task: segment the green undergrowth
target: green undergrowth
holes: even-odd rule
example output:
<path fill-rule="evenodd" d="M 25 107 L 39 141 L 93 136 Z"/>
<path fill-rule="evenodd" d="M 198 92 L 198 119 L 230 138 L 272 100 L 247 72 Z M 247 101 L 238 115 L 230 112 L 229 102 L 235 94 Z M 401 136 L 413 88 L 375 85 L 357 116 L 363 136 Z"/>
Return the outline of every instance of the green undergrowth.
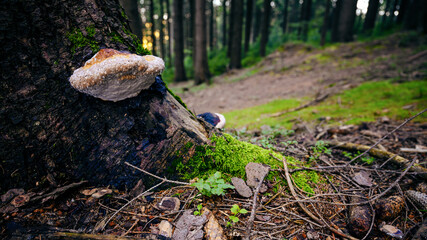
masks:
<path fill-rule="evenodd" d="M 245 109 L 229 112 L 224 114 L 227 120 L 227 127 L 232 128 L 246 127 L 250 129 L 258 128 L 263 125 L 279 126 L 291 129 L 294 123 L 301 120 L 306 121 L 314 121 L 330 117 L 329 124 L 359 124 L 362 122 L 375 121 L 378 117 L 386 116 L 398 120 L 402 120 L 415 114 L 427 106 L 427 79 L 401 83 L 397 83 L 391 80 L 374 82 L 368 82 L 329 98 L 320 104 L 303 109 L 298 111 L 286 113 L 279 117 L 272 117 L 271 114 L 288 110 L 307 102 L 310 99 L 290 99 L 276 100 L 266 104 Z M 418 117 L 415 121 L 422 122 L 427 120 L 427 114 Z"/>
<path fill-rule="evenodd" d="M 262 163 L 268 165 L 273 169 L 283 168 L 282 155 L 271 150 L 265 149 L 247 142 L 240 141 L 228 134 L 225 133 L 220 135 L 213 135 L 211 138 L 211 145 L 199 146 L 195 146 L 189 143 L 176 153 L 177 157 L 170 170 L 176 172 L 184 179 L 205 178 L 216 173 L 218 171 L 222 173 L 225 180 L 229 181 L 233 177 L 245 178 L 245 166 L 250 162 Z M 319 181 L 320 177 L 318 173 L 311 171 L 296 172 L 292 175 L 297 186 L 309 193 L 314 193 L 313 189 L 313 185 Z M 297 166 L 309 166 L 292 157 L 286 158 L 290 168 L 294 168 Z M 279 176 L 279 172 L 273 171 L 268 175 L 267 179 L 271 180 Z M 193 155 L 189 159 L 187 155 Z M 270 155 L 276 156 L 276 159 Z"/>

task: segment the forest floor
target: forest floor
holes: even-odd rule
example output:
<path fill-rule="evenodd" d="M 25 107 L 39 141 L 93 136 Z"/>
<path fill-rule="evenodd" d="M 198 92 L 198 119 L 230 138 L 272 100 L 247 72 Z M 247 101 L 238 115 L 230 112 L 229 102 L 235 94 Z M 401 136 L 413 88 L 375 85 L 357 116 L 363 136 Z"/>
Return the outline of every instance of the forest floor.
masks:
<path fill-rule="evenodd" d="M 281 153 L 288 160 L 279 159 L 264 182 L 262 193 L 258 195 L 257 207 L 253 209 L 253 195 L 244 198 L 236 189 L 225 190 L 221 196 L 201 194 L 195 186 L 164 183 L 160 188 L 122 191 L 107 186 L 94 188 L 83 181 L 62 186 L 53 186 L 49 189 L 13 189 L 1 196 L 0 213 L 0 239 L 169 239 L 173 232 L 175 239 L 241 239 L 247 236 L 247 227 L 251 226 L 251 239 L 343 239 L 351 235 L 357 239 L 394 239 L 391 235 L 405 239 L 413 239 L 421 225 L 426 226 L 427 185 L 418 170 L 409 167 L 414 165 L 418 168 L 426 168 L 427 124 L 424 120 L 402 124 L 402 119 L 395 119 L 386 113 L 393 111 L 390 106 L 376 110 L 376 118 L 369 122 L 327 124 L 329 116 L 322 115 L 321 104 L 325 102 L 327 108 L 331 106 L 329 98 L 367 82 L 376 82 L 391 79 L 393 84 L 418 83 L 412 88 L 420 88 L 419 93 L 412 95 L 410 101 L 402 103 L 405 111 L 417 112 L 427 107 L 425 94 L 427 65 L 426 39 L 406 34 L 397 34 L 372 41 L 341 44 L 319 49 L 302 44 L 287 44 L 250 69 L 236 70 L 216 78 L 211 86 L 191 88 L 191 83 L 170 85 L 195 113 L 211 112 L 229 112 L 231 126 L 223 130 L 238 139 Z M 292 130 L 268 124 L 255 125 L 232 117 L 248 108 L 273 102 L 285 98 L 300 99 L 284 109 L 273 108 L 267 115 L 286 114 L 291 111 L 301 116 L 292 116 Z M 315 109 L 308 109 L 316 121 L 301 118 L 306 100 Z M 376 150 L 359 157 L 361 153 L 374 144 Z M 222 176 L 227 180 L 234 176 L 224 172 Z M 346 106 L 338 110 L 344 115 Z M 289 191 L 292 185 L 296 192 Z M 290 167 L 287 174 L 285 166 Z M 418 197 L 413 196 L 415 190 Z"/>

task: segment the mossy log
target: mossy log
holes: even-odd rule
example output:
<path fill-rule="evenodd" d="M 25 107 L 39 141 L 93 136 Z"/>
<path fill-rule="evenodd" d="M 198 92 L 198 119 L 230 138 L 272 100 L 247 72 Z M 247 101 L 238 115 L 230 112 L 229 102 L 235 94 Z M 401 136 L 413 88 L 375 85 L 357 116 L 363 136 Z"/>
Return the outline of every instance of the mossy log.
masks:
<path fill-rule="evenodd" d="M 208 144 L 208 131 L 188 110 L 171 95 L 161 80 L 157 80 L 149 89 L 143 91 L 136 97 L 117 102 L 103 101 L 76 91 L 70 86 L 68 79 L 76 68 L 80 67 L 96 53 L 97 49 L 109 48 L 136 53 L 142 53 L 138 40 L 130 32 L 129 25 L 117 0 L 78 0 L 74 1 L 58 0 L 11 0 L 0 3 L 0 39 L 2 47 L 2 57 L 0 66 L 2 77 L 0 88 L 0 179 L 0 194 L 15 186 L 27 189 L 37 186 L 46 186 L 84 179 L 95 185 L 112 185 L 118 188 L 132 188 L 143 175 L 124 165 L 125 161 L 158 175 L 165 174 L 176 154 L 184 145 L 190 142 L 194 145 Z M 175 175 L 173 168 L 170 175 Z"/>

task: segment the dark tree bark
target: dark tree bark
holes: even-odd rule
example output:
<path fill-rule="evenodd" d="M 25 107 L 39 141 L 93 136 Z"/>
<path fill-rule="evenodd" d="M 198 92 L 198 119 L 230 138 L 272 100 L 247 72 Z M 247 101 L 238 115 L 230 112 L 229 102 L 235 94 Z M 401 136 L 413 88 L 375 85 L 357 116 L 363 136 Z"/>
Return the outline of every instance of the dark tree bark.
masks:
<path fill-rule="evenodd" d="M 379 4 L 379 0 L 370 0 L 369 2 L 368 9 L 366 14 L 364 23 L 363 28 L 364 31 L 368 31 L 373 29 L 375 26 L 375 20 L 378 13 Z"/>
<path fill-rule="evenodd" d="M 230 66 L 231 69 L 236 69 L 241 68 L 241 57 L 242 41 L 243 9 L 243 0 L 232 0 L 234 5 L 233 10 L 234 8 L 234 12 L 232 12 L 233 20 L 233 33 L 231 47 Z"/>
<path fill-rule="evenodd" d="M 223 13 L 222 30 L 222 40 L 223 47 L 226 47 L 227 45 L 227 9 L 226 4 L 227 0 L 223 0 L 222 3 Z"/>
<path fill-rule="evenodd" d="M 234 16 L 233 15 L 235 11 L 235 0 L 230 0 L 230 6 L 229 23 L 228 35 L 227 52 L 227 57 L 231 57 L 232 46 L 232 42 L 234 31 L 233 33 L 234 25 L 233 27 L 234 23 L 233 20 Z"/>
<path fill-rule="evenodd" d="M 130 25 L 130 27 L 132 31 L 138 38 L 138 39 L 142 40 L 142 33 L 143 27 L 141 17 L 139 12 L 138 3 L 137 1 L 133 0 L 120 0 L 121 5 L 124 9 L 126 14 L 129 19 Z"/>
<path fill-rule="evenodd" d="M 173 25 L 174 47 L 173 45 L 174 53 L 174 70 L 175 82 L 179 82 L 187 80 L 184 65 L 184 42 L 183 19 L 183 0 L 173 0 Z"/>
<path fill-rule="evenodd" d="M 260 54 L 263 58 L 266 54 L 266 48 L 268 41 L 269 34 L 270 18 L 271 7 L 270 4 L 270 0 L 264 0 L 263 7 L 264 11 L 263 16 L 261 33 L 260 50 Z"/>
<path fill-rule="evenodd" d="M 332 42 L 338 42 L 338 29 L 340 17 L 341 9 L 342 4 L 343 0 L 337 0 L 336 4 L 333 10 L 332 22 L 332 26 L 331 37 Z"/>
<path fill-rule="evenodd" d="M 255 2 L 254 7 L 254 14 L 255 17 L 254 22 L 257 24 L 253 24 L 253 31 L 252 38 L 252 42 L 256 42 L 260 33 L 260 24 L 259 24 L 262 20 L 262 11 L 260 7 L 256 4 L 258 2 Z"/>
<path fill-rule="evenodd" d="M 292 1 L 289 20 L 290 23 L 294 23 L 295 24 L 299 22 L 299 11 L 300 7 L 299 0 L 289 0 Z M 290 32 L 294 32 L 296 29 L 297 28 L 293 27 L 290 26 L 288 30 Z"/>
<path fill-rule="evenodd" d="M 0 180 L 1 193 L 13 187 L 33 188 L 38 184 L 43 187 L 52 182 L 59 184 L 82 179 L 89 180 L 91 185 L 111 185 L 121 189 L 132 188 L 139 179 L 143 178 L 144 183 L 148 184 L 151 180 L 127 167 L 123 162 L 128 162 L 159 175 L 163 175 L 174 159 L 178 150 L 182 148 L 189 142 L 196 144 L 207 143 L 207 134 L 205 129 L 190 112 L 183 107 L 167 90 L 160 78 L 148 89 L 143 91 L 136 97 L 117 102 L 102 101 L 74 90 L 68 80 L 74 69 L 82 66 L 98 49 L 107 47 L 132 52 L 136 51 L 135 40 L 127 33 L 130 29 L 117 1 L 111 0 L 83 1 L 49 0 L 4 1 L 0 6 L 0 16 L 8 16 L 1 19 L 0 40 L 3 56 L 0 65 L 2 80 L 0 87 L 0 153 L 1 163 Z M 85 42 L 76 42 L 76 37 L 80 39 L 85 38 Z"/>
<path fill-rule="evenodd" d="M 214 5 L 213 0 L 211 0 L 210 3 L 210 14 L 209 31 L 209 44 L 210 50 L 213 50 L 214 46 Z"/>
<path fill-rule="evenodd" d="M 341 10 L 339 15 L 338 30 L 338 39 L 336 39 L 340 42 L 348 42 L 353 40 L 353 28 L 356 16 L 357 0 L 343 0 L 342 3 Z"/>
<path fill-rule="evenodd" d="M 381 23 L 382 27 L 386 27 L 387 20 L 389 16 L 386 15 L 389 14 L 390 14 L 391 2 L 393 0 L 383 0 L 385 1 L 384 16 L 383 14 Z"/>
<path fill-rule="evenodd" d="M 289 0 L 284 0 L 283 16 L 282 23 L 282 30 L 283 34 L 286 34 L 287 30 L 288 14 L 288 8 Z"/>
<path fill-rule="evenodd" d="M 329 15 L 331 3 L 331 0 L 326 0 L 325 3 L 325 9 L 323 21 L 323 24 L 321 32 L 321 36 L 320 45 L 323 46 L 324 46 L 326 39 L 326 34 L 328 29 L 329 23 Z"/>
<path fill-rule="evenodd" d="M 166 0 L 166 4 L 167 18 L 167 23 L 168 41 L 168 54 L 169 66 L 172 66 L 172 53 L 173 49 L 172 44 L 172 38 L 173 40 L 171 29 L 171 19 L 170 4 L 170 0 Z"/>
<path fill-rule="evenodd" d="M 299 30 L 299 36 L 303 41 L 307 41 L 308 33 L 308 26 L 311 16 L 311 10 L 312 0 L 304 0 L 302 5 L 301 8 L 300 22 L 301 24 Z"/>
<path fill-rule="evenodd" d="M 164 4 L 163 0 L 160 0 L 160 8 L 159 25 L 159 40 L 161 53 L 161 57 L 164 59 L 166 59 L 165 45 L 164 42 L 165 41 L 164 30 L 163 18 L 164 14 Z"/>
<path fill-rule="evenodd" d="M 189 29 L 187 38 L 188 40 L 187 49 L 194 49 L 195 33 L 195 1 L 197 0 L 189 0 L 189 6 L 190 8 L 188 26 Z M 194 58 L 194 52 L 192 57 Z"/>
<path fill-rule="evenodd" d="M 253 5 L 253 1 L 255 0 L 247 0 L 246 11 L 245 31 L 245 35 L 244 50 L 246 52 L 249 50 L 250 40 L 252 25 L 252 21 Z"/>
<path fill-rule="evenodd" d="M 408 4 L 410 0 L 401 0 L 399 6 L 399 11 L 396 21 L 397 24 L 402 24 L 405 17 L 407 8 L 408 8 Z"/>
<path fill-rule="evenodd" d="M 387 23 L 388 26 L 392 26 L 395 20 L 395 16 L 396 17 L 394 13 L 396 12 L 399 1 L 400 0 L 394 0 L 393 2 L 393 6 L 390 12 L 391 14 Z"/>
<path fill-rule="evenodd" d="M 210 75 L 208 67 L 207 54 L 206 28 L 206 23 L 205 6 L 206 0 L 195 0 L 195 27 L 194 60 L 194 79 L 196 84 L 200 84 L 205 82 L 209 84 L 209 77 Z"/>
<path fill-rule="evenodd" d="M 152 48 L 152 54 L 155 55 L 156 55 L 156 46 L 155 27 L 154 10 L 154 0 L 150 0 L 149 10 L 150 12 L 151 30 Z"/>

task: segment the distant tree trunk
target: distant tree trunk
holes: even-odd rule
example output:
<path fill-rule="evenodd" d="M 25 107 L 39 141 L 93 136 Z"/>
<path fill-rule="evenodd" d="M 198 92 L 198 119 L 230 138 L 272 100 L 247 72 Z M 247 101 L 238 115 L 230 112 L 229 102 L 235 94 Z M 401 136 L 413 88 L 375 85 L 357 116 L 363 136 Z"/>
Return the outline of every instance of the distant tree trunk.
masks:
<path fill-rule="evenodd" d="M 423 11 L 423 5 L 422 1 L 426 1 L 424 0 L 410 0 L 407 12 L 405 15 L 404 24 L 404 28 L 408 30 L 416 30 L 419 26 L 422 21 L 421 14 Z"/>
<path fill-rule="evenodd" d="M 260 24 L 259 24 L 262 20 L 262 12 L 260 7 L 256 4 L 258 2 L 255 2 L 254 6 L 255 18 L 254 22 L 257 24 L 253 24 L 253 30 L 252 41 L 255 42 L 257 41 L 260 31 Z"/>
<path fill-rule="evenodd" d="M 397 24 L 402 24 L 406 14 L 409 2 L 411 1 L 409 0 L 401 0 L 399 6 L 399 11 L 396 21 Z"/>
<path fill-rule="evenodd" d="M 236 69 L 241 68 L 241 58 L 242 40 L 242 36 L 243 14 L 243 0 L 233 0 L 234 4 L 233 8 L 234 12 L 232 13 L 233 17 L 233 34 L 231 47 L 230 66 L 231 69 Z"/>
<path fill-rule="evenodd" d="M 174 81 L 179 82 L 187 80 L 184 65 L 184 42 L 183 19 L 183 0 L 173 0 L 173 25 L 174 47 L 173 45 L 174 53 Z"/>
<path fill-rule="evenodd" d="M 154 0 L 150 0 L 150 20 L 152 25 L 151 26 L 151 30 L 152 48 L 152 54 L 155 55 L 156 55 L 156 45 L 155 28 L 154 10 Z"/>
<path fill-rule="evenodd" d="M 282 32 L 284 35 L 287 31 L 288 14 L 288 8 L 289 0 L 284 0 L 283 18 L 282 21 Z"/>
<path fill-rule="evenodd" d="M 138 3 L 137 1 L 133 0 L 120 0 L 121 5 L 124 9 L 126 14 L 129 19 L 132 32 L 137 36 L 139 40 L 142 40 L 142 33 L 143 27 L 141 17 L 139 12 Z"/>
<path fill-rule="evenodd" d="M 387 25 L 388 23 L 388 26 L 394 25 L 393 24 L 395 20 L 395 15 L 394 13 L 396 12 L 398 3 L 399 3 L 399 0 L 394 0 L 393 2 L 393 6 L 390 12 L 391 12 L 391 17 L 390 15 Z"/>
<path fill-rule="evenodd" d="M 168 40 L 168 54 L 169 66 L 172 66 L 172 53 L 173 49 L 172 42 L 173 37 L 172 36 L 172 31 L 170 24 L 171 26 L 171 19 L 170 4 L 170 0 L 166 0 L 166 4 L 167 18 L 167 22 Z"/>
<path fill-rule="evenodd" d="M 263 7 L 264 10 L 262 23 L 260 47 L 260 54 L 263 58 L 266 54 L 266 48 L 268 41 L 269 34 L 270 16 L 271 8 L 270 4 L 270 0 L 264 0 Z"/>
<path fill-rule="evenodd" d="M 0 89 L 0 157 L 1 161 L 0 188 L 2 193 L 12 188 L 36 189 L 40 191 L 50 186 L 61 185 L 84 179 L 89 181 L 90 186 L 110 186 L 121 189 L 132 189 L 140 178 L 146 186 L 154 183 L 152 179 L 126 166 L 123 162 L 128 162 L 157 175 L 169 177 L 174 174 L 166 172 L 168 168 L 175 170 L 171 163 L 179 157 L 177 153 L 189 145 L 196 146 L 208 143 L 208 134 L 202 124 L 169 93 L 160 78 L 148 89 L 142 91 L 138 96 L 116 102 L 104 101 L 77 91 L 70 86 L 69 78 L 75 68 L 80 67 L 101 48 L 113 48 L 118 50 L 136 52 L 133 38 L 127 33 L 130 29 L 127 21 L 122 15 L 118 0 L 79 1 L 59 0 L 11 0 L 0 3 L 0 16 L 9 16 L 2 19 L 2 27 L 0 31 L 3 57 L 0 61 L 0 70 L 2 74 Z M 84 46 L 73 41 L 70 35 L 80 35 L 89 28 L 91 32 L 86 37 L 91 42 Z"/>
<path fill-rule="evenodd" d="M 343 42 L 348 42 L 353 40 L 353 29 L 355 21 L 356 16 L 357 0 L 343 0 L 339 17 L 338 32 L 338 41 Z"/>
<path fill-rule="evenodd" d="M 210 22 L 209 31 L 210 29 L 209 38 L 209 44 L 210 50 L 213 50 L 214 48 L 214 4 L 214 0 L 211 0 L 210 3 Z"/>
<path fill-rule="evenodd" d="M 232 42 L 234 31 L 233 33 L 234 25 L 233 27 L 234 23 L 233 20 L 234 16 L 233 15 L 235 11 L 235 0 L 230 0 L 230 6 L 229 23 L 228 39 L 227 48 L 227 57 L 231 57 L 232 46 Z"/>
<path fill-rule="evenodd" d="M 329 15 L 331 3 L 331 0 L 326 0 L 325 3 L 325 9 L 323 21 L 323 24 L 321 32 L 321 38 L 320 45 L 323 46 L 324 46 L 326 39 L 326 34 L 328 29 L 329 23 Z"/>
<path fill-rule="evenodd" d="M 342 4 L 343 0 L 337 0 L 336 3 L 334 10 L 333 8 L 332 25 L 331 38 L 332 42 L 338 42 L 338 29 L 340 17 L 341 9 Z"/>
<path fill-rule="evenodd" d="M 194 27 L 195 25 L 195 0 L 189 0 L 189 5 L 190 9 L 189 13 L 188 32 L 187 40 L 188 44 L 187 45 L 187 49 L 194 49 L 195 33 Z M 193 60 L 194 58 L 194 51 L 193 53 Z"/>
<path fill-rule="evenodd" d="M 164 26 L 163 22 L 164 10 L 164 4 L 163 0 L 160 0 L 160 8 L 159 25 L 159 33 L 160 31 L 159 38 L 160 38 L 159 41 L 160 45 L 161 55 L 163 59 L 166 59 L 166 55 L 164 43 L 165 39 L 164 32 Z"/>
<path fill-rule="evenodd" d="M 299 36 L 303 41 L 307 41 L 308 33 L 308 27 L 311 16 L 311 10 L 312 0 L 304 0 L 302 5 L 301 8 L 300 22 L 301 24 L 299 30 Z"/>
<path fill-rule="evenodd" d="M 378 13 L 379 4 L 379 0 L 370 0 L 369 3 L 368 9 L 366 14 L 364 23 L 363 28 L 364 31 L 368 31 L 373 29 L 375 26 L 375 20 Z"/>
<path fill-rule="evenodd" d="M 390 14 L 391 2 L 393 0 L 383 0 L 385 1 L 384 16 L 383 14 L 381 24 L 383 28 L 386 27 L 387 20 L 389 16 L 386 15 L 389 14 Z"/>
<path fill-rule="evenodd" d="M 226 4 L 227 0 L 223 0 L 222 3 L 223 12 L 222 31 L 222 43 L 224 49 L 227 45 L 227 9 Z"/>
<path fill-rule="evenodd" d="M 207 56 L 207 52 L 206 29 L 206 23 L 205 6 L 206 0 L 195 0 L 195 31 L 194 54 L 194 79 L 196 84 L 200 84 L 204 82 L 209 83 L 209 75 L 210 75 L 208 67 Z"/>
<path fill-rule="evenodd" d="M 299 13 L 300 5 L 299 0 L 289 0 L 292 1 L 291 8 L 289 15 L 289 22 L 293 24 L 288 28 L 288 32 L 294 32 L 297 28 L 294 26 L 299 22 L 300 18 L 299 20 L 300 11 Z"/>
<path fill-rule="evenodd" d="M 252 21 L 253 5 L 253 1 L 255 0 L 247 0 L 246 11 L 246 15 L 245 30 L 245 34 L 244 51 L 246 52 L 249 50 L 250 40 L 252 25 Z"/>

